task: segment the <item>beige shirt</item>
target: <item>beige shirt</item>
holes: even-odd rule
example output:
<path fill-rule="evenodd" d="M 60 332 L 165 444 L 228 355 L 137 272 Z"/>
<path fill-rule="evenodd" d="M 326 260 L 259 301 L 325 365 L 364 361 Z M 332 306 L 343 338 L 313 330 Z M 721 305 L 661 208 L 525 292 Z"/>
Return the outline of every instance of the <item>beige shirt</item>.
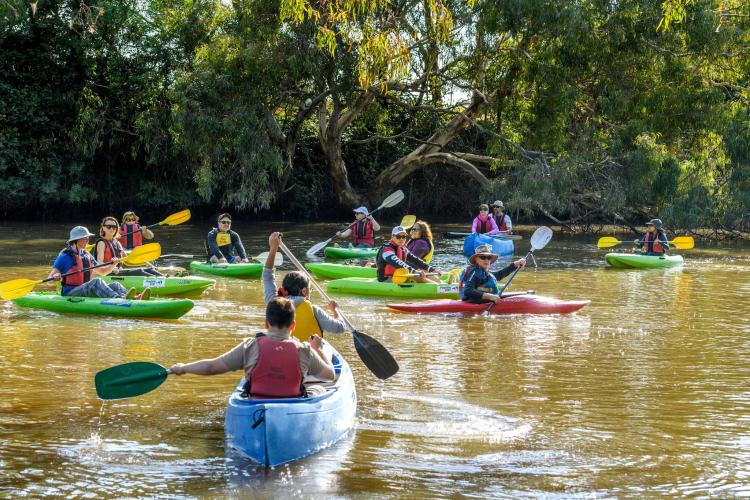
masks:
<path fill-rule="evenodd" d="M 243 369 L 247 378 L 258 361 L 258 349 L 255 336 L 244 340 L 234 348 L 218 358 L 232 371 Z M 321 372 L 328 367 L 312 348 L 308 342 L 298 342 L 301 346 L 298 352 L 299 365 L 302 374 L 310 373 L 315 376 L 320 375 Z M 267 333 L 268 338 L 280 340 L 284 340 L 292 338 L 290 334 Z"/>

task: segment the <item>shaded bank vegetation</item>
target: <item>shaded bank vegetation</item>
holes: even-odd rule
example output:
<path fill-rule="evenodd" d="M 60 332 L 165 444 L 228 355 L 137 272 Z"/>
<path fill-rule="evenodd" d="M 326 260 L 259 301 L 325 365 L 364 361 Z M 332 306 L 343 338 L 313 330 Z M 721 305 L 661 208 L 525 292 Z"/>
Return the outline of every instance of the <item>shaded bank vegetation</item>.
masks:
<path fill-rule="evenodd" d="M 674 227 L 750 228 L 750 32 L 750 5 L 746 2 L 672 0 L 662 4 L 644 0 L 624 2 L 527 0 L 403 0 L 386 3 L 378 0 L 103 1 L 99 2 L 0 0 L 0 211 L 7 218 L 26 212 L 51 219 L 60 213 L 218 206 L 272 216 L 331 217 L 362 203 L 375 205 L 394 188 L 405 189 L 412 210 L 421 214 L 463 215 L 479 201 L 499 198 L 523 215 L 583 228 L 594 221 L 629 225 L 657 215 Z"/>

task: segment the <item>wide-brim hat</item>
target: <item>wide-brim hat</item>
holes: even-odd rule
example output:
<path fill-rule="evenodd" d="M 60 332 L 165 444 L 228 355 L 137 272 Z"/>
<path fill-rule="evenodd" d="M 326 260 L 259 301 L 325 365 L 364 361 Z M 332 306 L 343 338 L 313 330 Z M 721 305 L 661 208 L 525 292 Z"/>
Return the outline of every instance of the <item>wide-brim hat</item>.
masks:
<path fill-rule="evenodd" d="M 128 211 L 124 213 L 121 219 L 124 223 L 124 221 L 126 218 L 131 216 L 135 218 L 136 222 L 140 221 L 139 220 L 139 218 L 134 211 Z"/>
<path fill-rule="evenodd" d="M 362 206 L 353 210 L 354 213 L 362 213 L 367 216 L 369 213 L 368 209 L 364 206 Z"/>
<path fill-rule="evenodd" d="M 67 241 L 70 242 L 86 237 L 94 236 L 86 227 L 82 226 L 76 226 L 70 230 L 69 237 Z"/>
<path fill-rule="evenodd" d="M 663 225 L 662 221 L 659 219 L 653 219 L 646 223 L 647 227 L 648 225 L 652 225 L 656 227 L 657 229 L 661 229 Z"/>
<path fill-rule="evenodd" d="M 504 205 L 502 201 L 498 200 L 496 200 L 492 205 L 493 208 L 504 208 Z"/>
<path fill-rule="evenodd" d="M 484 255 L 492 256 L 491 263 L 494 263 L 499 257 L 498 255 L 492 252 L 492 247 L 489 245 L 480 245 L 476 247 L 473 255 L 471 256 L 469 260 L 472 265 L 476 264 L 477 257 Z"/>

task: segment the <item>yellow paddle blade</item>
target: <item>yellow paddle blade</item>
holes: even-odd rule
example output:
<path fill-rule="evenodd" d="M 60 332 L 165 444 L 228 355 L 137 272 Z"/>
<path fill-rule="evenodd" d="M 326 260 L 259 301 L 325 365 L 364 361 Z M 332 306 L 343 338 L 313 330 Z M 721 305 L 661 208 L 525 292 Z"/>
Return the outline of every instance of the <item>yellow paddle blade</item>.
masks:
<path fill-rule="evenodd" d="M 21 297 L 32 291 L 35 285 L 42 283 L 42 280 L 16 279 L 0 284 L 0 297 L 5 300 L 13 300 Z"/>
<path fill-rule="evenodd" d="M 623 242 L 614 237 L 609 236 L 605 236 L 600 238 L 597 243 L 598 248 L 606 248 L 615 246 Z"/>
<path fill-rule="evenodd" d="M 87 252 L 91 253 L 91 252 L 94 248 L 95 244 L 91 243 L 90 243 L 86 245 L 85 250 Z"/>
<path fill-rule="evenodd" d="M 395 284 L 400 284 L 406 282 L 411 275 L 409 274 L 408 270 L 403 268 L 399 268 L 394 271 L 392 278 L 392 282 Z"/>
<path fill-rule="evenodd" d="M 681 249 L 690 249 L 694 248 L 695 243 L 693 237 L 689 236 L 679 236 L 674 238 L 672 242 L 676 248 Z"/>
<path fill-rule="evenodd" d="M 187 209 L 182 211 L 175 213 L 169 216 L 159 223 L 159 225 L 176 225 L 181 224 L 188 221 L 191 217 L 191 213 L 189 209 Z"/>
<path fill-rule="evenodd" d="M 149 243 L 135 248 L 126 256 L 121 259 L 122 264 L 135 265 L 142 264 L 149 261 L 157 259 L 161 256 L 161 247 L 159 243 Z"/>
<path fill-rule="evenodd" d="M 400 225 L 406 229 L 408 229 L 412 226 L 413 226 L 416 221 L 416 216 L 412 215 L 404 215 L 402 219 Z"/>

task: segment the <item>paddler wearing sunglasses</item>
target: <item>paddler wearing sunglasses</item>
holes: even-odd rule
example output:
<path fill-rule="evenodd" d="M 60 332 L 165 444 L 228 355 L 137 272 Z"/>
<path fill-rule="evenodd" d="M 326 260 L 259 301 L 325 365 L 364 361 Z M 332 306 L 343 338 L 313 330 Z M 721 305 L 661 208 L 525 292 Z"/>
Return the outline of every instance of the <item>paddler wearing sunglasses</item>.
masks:
<path fill-rule="evenodd" d="M 497 281 L 502 279 L 510 274 L 517 268 L 525 266 L 526 262 L 524 258 L 519 259 L 499 271 L 493 272 L 489 270 L 490 265 L 498 259 L 498 255 L 493 253 L 490 245 L 478 245 L 470 259 L 470 264 L 461 275 L 459 286 L 459 293 L 462 300 L 472 303 L 483 303 L 496 302 L 500 300 Z"/>
<path fill-rule="evenodd" d="M 388 282 L 392 281 L 395 270 L 401 268 L 407 269 L 410 274 L 419 274 L 412 281 L 423 283 L 432 282 L 439 283 L 439 279 L 434 279 L 429 276 L 425 276 L 426 272 L 434 272 L 440 274 L 437 270 L 412 253 L 406 248 L 405 244 L 407 236 L 406 230 L 401 226 L 393 227 L 391 240 L 383 245 L 379 250 L 376 256 L 377 272 L 377 278 L 379 282 Z"/>
<path fill-rule="evenodd" d="M 119 259 L 125 256 L 125 251 L 120 241 L 118 241 L 119 235 L 119 223 L 114 216 L 107 216 L 102 219 L 99 231 L 99 236 L 95 241 L 93 254 L 98 262 L 108 262 L 115 258 Z M 120 263 L 114 268 L 113 274 L 124 276 L 162 276 L 162 274 L 155 269 L 148 267 L 141 267 L 129 269 L 124 269 Z"/>
<path fill-rule="evenodd" d="M 231 216 L 227 213 L 223 213 L 218 218 L 218 228 L 214 228 L 208 233 L 206 241 L 206 247 L 210 263 L 245 263 L 249 262 L 247 255 L 239 235 L 235 232 L 231 230 Z M 233 255 L 235 250 L 238 255 Z"/>

